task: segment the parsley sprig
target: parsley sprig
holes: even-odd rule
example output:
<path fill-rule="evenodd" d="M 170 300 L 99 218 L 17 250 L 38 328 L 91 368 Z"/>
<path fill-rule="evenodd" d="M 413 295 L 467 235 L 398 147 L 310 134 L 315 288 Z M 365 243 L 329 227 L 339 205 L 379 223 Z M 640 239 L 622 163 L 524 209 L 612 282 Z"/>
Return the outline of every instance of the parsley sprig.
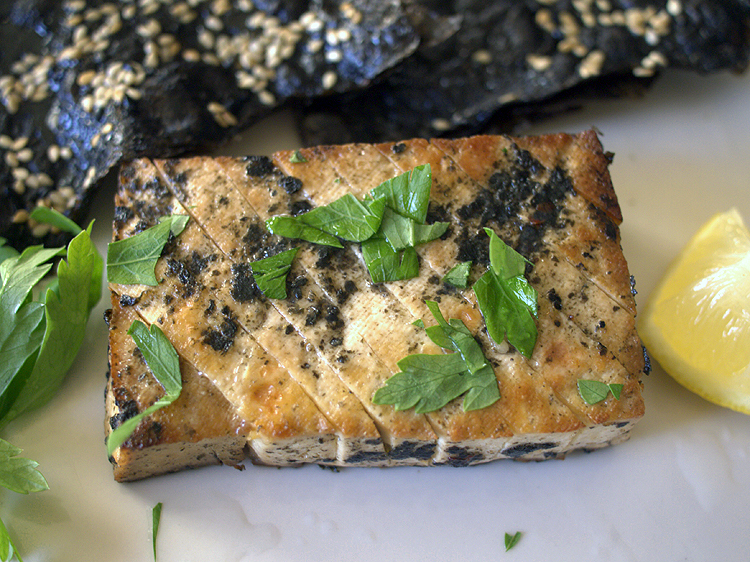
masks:
<path fill-rule="evenodd" d="M 38 246 L 28 247 L 20 254 L 0 239 L 0 345 L 0 428 L 23 413 L 40 407 L 50 400 L 62 383 L 82 344 L 90 312 L 100 299 L 103 268 L 103 262 L 90 237 L 93 222 L 85 231 L 52 209 L 32 213 L 36 221 L 51 223 L 59 229 L 75 235 L 67 247 L 48 249 Z M 0 439 L 0 485 L 20 493 L 44 491 L 48 486 L 35 461 L 18 457 L 21 450 Z M 0 520 L 0 559 L 7 560 L 14 556 L 22 560 L 4 525 Z M 59 262 L 56 276 L 48 282 L 45 290 L 38 292 L 38 287 L 53 268 L 52 259 L 64 256 Z"/>
<path fill-rule="evenodd" d="M 182 232 L 187 224 L 189 217 L 185 215 L 171 215 L 162 218 L 158 224 L 135 235 L 109 244 L 107 254 L 107 278 L 109 283 L 128 284 L 142 284 L 150 286 L 155 286 L 159 283 L 155 276 L 156 263 L 169 239 L 170 235 L 177 236 Z"/>
<path fill-rule="evenodd" d="M 347 194 L 327 205 L 319 207 L 296 217 L 284 216 L 275 216 L 266 221 L 267 230 L 277 235 L 342 248 L 342 241 L 360 242 L 365 265 L 375 283 L 407 279 L 418 276 L 419 262 L 415 247 L 440 237 L 447 231 L 449 223 L 441 222 L 425 225 L 432 179 L 430 164 L 425 164 L 389 180 L 372 189 L 363 201 L 359 201 L 352 194 Z"/>
<path fill-rule="evenodd" d="M 483 314 L 489 335 L 495 342 L 500 343 L 505 339 L 526 357 L 530 357 L 537 339 L 537 329 L 534 320 L 538 312 L 537 293 L 524 277 L 526 259 L 503 242 L 492 229 L 484 228 L 490 239 L 489 243 L 490 267 L 476 282 L 473 287 L 480 310 Z"/>
<path fill-rule="evenodd" d="M 149 330 L 142 321 L 135 320 L 128 331 L 141 352 L 151 372 L 164 389 L 165 394 L 153 404 L 135 416 L 126 420 L 107 437 L 107 451 L 109 456 L 130 437 L 143 418 L 170 404 L 179 397 L 182 387 L 182 382 L 178 354 L 168 339 L 157 325 L 153 324 Z"/>
<path fill-rule="evenodd" d="M 414 407 L 416 413 L 426 413 L 440 409 L 452 400 L 463 395 L 463 411 L 477 410 L 491 405 L 500 398 L 499 388 L 493 369 L 485 357 L 478 343 L 460 319 L 451 319 L 446 322 L 436 302 L 426 301 L 427 306 L 438 324 L 425 328 L 428 337 L 436 344 L 453 353 L 443 354 L 411 354 L 397 363 L 401 371 L 388 379 L 385 385 L 374 393 L 373 402 L 377 404 L 393 404 L 396 410 L 404 410 Z"/>
<path fill-rule="evenodd" d="M 577 386 L 579 394 L 586 404 L 593 405 L 605 400 L 610 392 L 611 392 L 615 399 L 619 400 L 624 385 L 617 383 L 605 383 L 600 381 L 585 379 L 578 379 Z"/>

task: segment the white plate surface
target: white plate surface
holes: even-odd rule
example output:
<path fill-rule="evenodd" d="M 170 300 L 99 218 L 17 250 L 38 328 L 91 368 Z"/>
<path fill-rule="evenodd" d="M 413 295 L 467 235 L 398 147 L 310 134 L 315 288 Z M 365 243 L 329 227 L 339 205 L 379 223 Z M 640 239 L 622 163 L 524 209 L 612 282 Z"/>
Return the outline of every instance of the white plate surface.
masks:
<path fill-rule="evenodd" d="M 51 490 L 23 497 L 0 488 L 0 511 L 26 561 L 138 561 L 151 559 L 150 508 L 159 501 L 164 505 L 158 542 L 158 561 L 306 561 L 310 560 L 405 561 L 467 560 L 570 561 L 747 561 L 750 557 L 749 507 L 750 503 L 750 417 L 708 403 L 679 386 L 657 366 L 645 382 L 647 413 L 627 443 L 590 454 L 575 454 L 562 461 L 529 464 L 502 462 L 468 468 L 347 469 L 337 473 L 313 466 L 297 469 L 211 467 L 126 485 L 114 483 L 103 443 L 103 392 L 106 366 L 105 298 L 94 313 L 82 351 L 58 396 L 47 406 L 12 423 L 3 436 L 24 450 L 24 456 L 37 460 Z M 642 99 L 599 102 L 584 110 L 533 126 L 528 133 L 578 131 L 595 125 L 602 133 L 605 149 L 616 153 L 611 172 L 623 212 L 622 243 L 639 291 L 638 300 L 641 307 L 671 259 L 709 216 L 734 206 L 750 221 L 750 75 L 699 77 L 671 71 Z M 277 115 L 222 151 L 229 154 L 264 153 L 297 146 L 288 115 Z M 96 236 L 104 253 L 112 214 L 110 190 L 98 198 Z M 504 553 L 503 533 L 521 531 L 524 537 L 512 551 Z"/>

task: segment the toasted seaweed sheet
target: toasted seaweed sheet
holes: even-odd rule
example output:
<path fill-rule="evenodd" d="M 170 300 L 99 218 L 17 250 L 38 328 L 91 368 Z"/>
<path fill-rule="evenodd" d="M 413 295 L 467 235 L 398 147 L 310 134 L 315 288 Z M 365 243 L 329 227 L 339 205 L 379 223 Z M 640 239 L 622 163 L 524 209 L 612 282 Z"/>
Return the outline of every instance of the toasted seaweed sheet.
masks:
<path fill-rule="evenodd" d="M 94 186 L 120 161 L 143 155 L 166 156 L 225 140 L 292 98 L 307 98 L 363 87 L 415 50 L 421 39 L 406 17 L 401 3 L 393 0 L 314 1 L 212 0 L 199 1 L 143 0 L 118 2 L 21 0 L 6 6 L 0 16 L 0 180 L 0 234 L 20 248 L 40 237 L 54 244 L 54 235 L 46 226 L 27 222 L 29 212 L 38 204 L 54 207 L 81 221 Z"/>
<path fill-rule="evenodd" d="M 467 134 L 480 131 L 509 132 L 519 121 L 558 112 L 593 96 L 641 92 L 665 66 L 706 73 L 722 70 L 744 71 L 748 63 L 750 10 L 747 2 L 690 0 L 644 1 L 620 0 L 578 0 L 553 2 L 538 0 L 458 0 L 443 2 L 426 0 L 419 3 L 420 8 L 460 19 L 454 33 L 435 45 L 424 45 L 372 89 L 314 101 L 305 108 L 301 124 L 307 145 L 339 142 L 342 131 L 350 141 L 374 142 L 389 139 Z"/>
<path fill-rule="evenodd" d="M 221 143 L 282 105 L 298 107 L 300 128 L 305 145 L 465 134 L 482 131 L 509 132 L 520 121 L 562 111 L 590 95 L 621 95 L 644 89 L 667 65 L 705 73 L 728 69 L 741 72 L 748 65 L 750 4 L 747 0 L 562 0 L 452 0 L 126 0 L 118 3 L 99 0 L 16 0 L 0 3 L 0 235 L 19 249 L 33 243 L 60 244 L 65 236 L 28 218 L 35 206 L 52 206 L 82 223 L 94 189 L 113 166 L 138 156 L 166 157 Z"/>

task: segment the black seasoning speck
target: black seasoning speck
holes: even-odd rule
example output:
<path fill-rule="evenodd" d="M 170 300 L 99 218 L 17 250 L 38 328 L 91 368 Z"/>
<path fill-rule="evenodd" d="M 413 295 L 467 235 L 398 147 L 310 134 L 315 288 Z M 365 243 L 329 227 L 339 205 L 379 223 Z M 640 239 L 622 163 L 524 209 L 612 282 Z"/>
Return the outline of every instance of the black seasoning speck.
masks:
<path fill-rule="evenodd" d="M 128 306 L 132 306 L 136 304 L 138 302 L 138 298 L 128 295 L 122 294 L 119 300 L 120 305 L 124 307 Z"/>
<path fill-rule="evenodd" d="M 562 309 L 562 300 L 556 292 L 554 288 L 548 291 L 547 296 L 549 300 L 552 304 L 555 309 L 559 311 Z"/>
<path fill-rule="evenodd" d="M 298 192 L 302 187 L 302 181 L 296 177 L 290 176 L 286 176 L 278 180 L 278 185 L 288 194 L 293 194 Z"/>
<path fill-rule="evenodd" d="M 318 320 L 321 314 L 320 309 L 314 306 L 308 308 L 308 312 L 306 316 L 305 323 L 308 326 L 313 326 Z"/>
<path fill-rule="evenodd" d="M 305 200 L 298 201 L 290 202 L 290 214 L 293 216 L 297 216 L 309 212 L 313 207 L 311 203 Z"/>
<path fill-rule="evenodd" d="M 245 158 L 248 163 L 246 167 L 246 175 L 254 177 L 261 177 L 270 173 L 275 169 L 272 162 L 267 156 L 250 156 Z"/>

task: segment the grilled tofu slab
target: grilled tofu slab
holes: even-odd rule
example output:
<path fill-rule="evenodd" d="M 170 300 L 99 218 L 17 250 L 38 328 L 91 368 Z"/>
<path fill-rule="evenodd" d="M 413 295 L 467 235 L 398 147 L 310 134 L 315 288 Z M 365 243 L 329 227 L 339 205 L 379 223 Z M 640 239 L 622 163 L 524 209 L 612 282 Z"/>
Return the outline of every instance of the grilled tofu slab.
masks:
<path fill-rule="evenodd" d="M 280 152 L 269 157 L 136 160 L 121 169 L 113 238 L 119 240 L 135 235 L 172 213 L 190 216 L 185 230 L 167 244 L 156 266 L 157 286 L 111 284 L 110 346 L 111 370 L 107 390 L 107 432 L 159 398 L 161 390 L 126 332 L 133 319 L 160 326 L 180 355 L 184 391 L 177 401 L 144 420 L 130 440 L 114 452 L 115 478 L 123 481 L 216 462 L 237 465 L 243 460 L 279 466 L 309 463 L 338 466 L 467 465 L 501 459 L 539 460 L 564 457 L 569 451 L 603 447 L 626 439 L 634 423 L 643 416 L 642 377 L 648 367 L 635 327 L 635 309 L 631 280 L 619 241 L 620 211 L 608 172 L 609 160 L 594 132 L 525 138 L 484 136 L 455 140 L 414 140 L 376 145 L 356 144 Z M 277 236 L 266 230 L 265 221 L 277 215 L 298 215 L 349 193 L 360 199 L 380 183 L 429 162 L 433 180 L 427 220 L 451 223 L 443 237 L 418 247 L 419 276 L 401 281 L 373 284 L 358 244 L 335 248 Z M 373 394 L 400 370 L 397 363 L 409 354 L 442 352 L 414 322 L 430 318 L 426 300 L 437 301 L 445 317 L 460 319 L 479 343 L 495 374 L 501 398 L 486 408 L 465 412 L 461 397 L 426 415 L 373 402 Z M 490 340 L 473 291 L 444 284 L 442 277 L 459 262 L 472 260 L 470 280 L 475 281 L 490 264 L 484 228 L 490 228 L 531 262 L 527 277 L 538 293 L 537 343 L 529 357 Z M 255 283 L 250 263 L 298 247 L 287 281 L 286 299 L 267 299 Z M 579 378 L 623 386 L 619 399 L 611 395 L 596 404 L 585 403 L 578 390 Z"/>

